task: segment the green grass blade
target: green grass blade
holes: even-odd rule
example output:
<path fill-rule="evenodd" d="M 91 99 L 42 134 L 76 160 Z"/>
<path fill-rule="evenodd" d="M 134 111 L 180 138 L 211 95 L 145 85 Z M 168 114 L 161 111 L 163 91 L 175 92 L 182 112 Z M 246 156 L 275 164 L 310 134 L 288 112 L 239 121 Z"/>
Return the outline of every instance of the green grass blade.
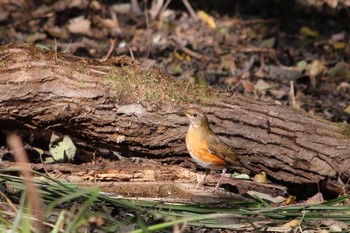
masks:
<path fill-rule="evenodd" d="M 54 227 L 51 232 L 52 233 L 58 233 L 60 229 L 60 228 L 63 223 L 65 219 L 65 211 L 61 211 L 61 212 L 56 222 Z"/>

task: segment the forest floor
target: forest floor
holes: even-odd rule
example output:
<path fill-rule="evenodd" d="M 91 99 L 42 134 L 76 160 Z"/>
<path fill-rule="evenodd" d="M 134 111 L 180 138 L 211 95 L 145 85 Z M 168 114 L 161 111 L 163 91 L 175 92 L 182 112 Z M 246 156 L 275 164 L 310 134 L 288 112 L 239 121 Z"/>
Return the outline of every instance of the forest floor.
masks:
<path fill-rule="evenodd" d="M 350 48 L 350 27 L 348 23 L 349 12 L 345 9 L 332 9 L 328 7 L 318 7 L 299 5 L 291 1 L 284 2 L 274 1 L 248 1 L 200 4 L 193 3 L 192 7 L 187 9 L 181 1 L 172 2 L 168 7 L 166 3 L 160 6 L 148 4 L 148 11 L 145 4 L 113 3 L 101 3 L 93 1 L 76 0 L 78 1 L 48 1 L 41 5 L 28 2 L 4 3 L 0 10 L 0 44 L 14 43 L 18 44 L 27 43 L 46 49 L 82 56 L 93 57 L 102 59 L 109 55 L 113 56 L 126 55 L 134 57 L 145 68 L 158 67 L 177 78 L 193 81 L 202 85 L 209 86 L 273 101 L 285 105 L 292 105 L 309 113 L 334 121 L 350 121 L 350 74 L 349 70 Z"/>
<path fill-rule="evenodd" d="M 148 1 L 140 3 L 136 1 L 115 3 L 111 2 L 76 0 L 74 1 L 27 1 L 3 1 L 0 5 L 0 45 L 29 43 L 44 50 L 53 50 L 78 56 L 106 59 L 111 56 L 128 55 L 139 61 L 144 70 L 157 67 L 172 75 L 176 79 L 186 80 L 225 91 L 239 93 L 259 99 L 266 100 L 300 109 L 312 115 L 336 122 L 350 122 L 350 35 L 349 12 L 347 8 L 333 9 L 327 6 L 310 6 L 300 5 L 292 1 L 226 1 L 218 3 L 211 1 L 206 4 L 191 1 L 191 6 L 184 6 L 185 1 Z M 126 174 L 131 177 L 134 179 L 134 174 Z"/>

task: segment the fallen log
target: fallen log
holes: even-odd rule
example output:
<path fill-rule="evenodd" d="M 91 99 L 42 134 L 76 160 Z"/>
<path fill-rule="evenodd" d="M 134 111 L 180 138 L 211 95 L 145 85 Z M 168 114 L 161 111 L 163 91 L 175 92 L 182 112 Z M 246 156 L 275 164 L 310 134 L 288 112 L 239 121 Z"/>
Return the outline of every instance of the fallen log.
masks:
<path fill-rule="evenodd" d="M 161 198 L 162 201 L 178 203 L 197 203 L 201 204 L 208 203 L 212 204 L 217 203 L 223 203 L 234 200 L 249 202 L 253 200 L 249 193 L 251 190 L 272 196 L 282 203 L 287 192 L 286 188 L 282 186 L 271 184 L 260 183 L 244 179 L 227 179 L 227 184 L 235 188 L 234 192 L 221 192 L 213 193 L 214 187 L 203 186 L 196 189 L 197 173 L 186 168 L 181 168 L 174 165 L 165 166 L 161 163 L 149 161 L 143 159 L 142 163 L 136 164 L 127 160 L 102 162 L 95 164 L 82 164 L 84 166 L 65 163 L 55 164 L 32 164 L 31 167 L 34 171 L 45 172 L 52 178 L 58 179 L 63 182 L 76 183 L 80 186 L 90 187 L 92 186 L 101 188 L 105 192 L 131 198 L 145 198 L 149 200 L 156 200 L 153 198 Z M 3 161 L 0 165 L 0 169 L 5 169 L 12 172 L 21 166 L 15 163 Z M 214 186 L 220 177 L 220 173 L 215 176 L 210 175 L 208 181 Z M 250 196 L 246 199 L 242 196 Z"/>
<path fill-rule="evenodd" d="M 268 176 L 281 181 L 304 184 L 315 184 L 331 179 L 335 180 L 339 177 L 346 181 L 350 178 L 350 126 L 345 123 L 333 123 L 290 108 L 236 94 L 222 93 L 184 81 L 175 80 L 157 69 L 145 71 L 131 59 L 125 57 L 113 58 L 104 63 L 94 59 L 82 58 L 49 52 L 44 52 L 35 48 L 23 46 L 19 47 L 9 45 L 0 47 L 0 128 L 3 132 L 21 128 L 37 131 L 53 130 L 70 136 L 77 145 L 80 156 L 90 156 L 103 148 L 115 151 L 125 156 L 142 156 L 150 158 L 156 158 L 187 155 L 184 139 L 188 124 L 187 119 L 177 114 L 177 109 L 181 107 L 196 106 L 206 112 L 213 130 L 225 140 L 237 153 L 248 169 L 255 173 L 265 171 Z"/>

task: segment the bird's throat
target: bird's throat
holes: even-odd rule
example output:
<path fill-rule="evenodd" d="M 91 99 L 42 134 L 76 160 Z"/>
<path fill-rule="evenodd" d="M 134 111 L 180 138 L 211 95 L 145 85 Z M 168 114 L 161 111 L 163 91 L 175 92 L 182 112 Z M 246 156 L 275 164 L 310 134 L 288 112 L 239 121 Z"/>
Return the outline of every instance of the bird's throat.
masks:
<path fill-rule="evenodd" d="M 202 135 L 206 135 L 211 132 L 211 130 L 208 124 L 202 123 L 201 125 L 197 125 L 191 124 L 190 125 L 188 132 L 191 133 Z"/>

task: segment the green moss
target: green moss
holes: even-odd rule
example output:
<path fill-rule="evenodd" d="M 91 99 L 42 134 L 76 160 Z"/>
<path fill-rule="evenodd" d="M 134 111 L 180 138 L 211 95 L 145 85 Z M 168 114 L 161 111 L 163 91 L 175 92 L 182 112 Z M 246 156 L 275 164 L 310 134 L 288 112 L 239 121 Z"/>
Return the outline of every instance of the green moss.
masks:
<path fill-rule="evenodd" d="M 218 100 L 218 96 L 214 90 L 206 87 L 204 87 L 189 81 L 177 80 L 162 72 L 156 69 L 149 71 L 140 71 L 136 70 L 131 67 L 115 67 L 104 77 L 112 88 L 114 90 L 119 94 L 131 100 L 139 102 L 146 101 L 154 103 L 166 102 L 177 103 L 199 103 Z"/>
<path fill-rule="evenodd" d="M 87 70 L 86 64 L 85 66 L 84 63 L 80 62 L 75 62 L 73 61 L 69 63 L 69 67 L 72 71 L 76 72 L 83 73 L 85 74 Z"/>
<path fill-rule="evenodd" d="M 57 52 L 52 52 L 52 59 L 55 61 L 56 65 L 63 67 L 65 66 L 65 62 L 59 58 Z"/>
<path fill-rule="evenodd" d="M 340 134 L 341 132 L 344 136 L 344 138 L 350 138 L 350 125 L 346 123 L 338 123 L 338 125 L 340 129 Z"/>

